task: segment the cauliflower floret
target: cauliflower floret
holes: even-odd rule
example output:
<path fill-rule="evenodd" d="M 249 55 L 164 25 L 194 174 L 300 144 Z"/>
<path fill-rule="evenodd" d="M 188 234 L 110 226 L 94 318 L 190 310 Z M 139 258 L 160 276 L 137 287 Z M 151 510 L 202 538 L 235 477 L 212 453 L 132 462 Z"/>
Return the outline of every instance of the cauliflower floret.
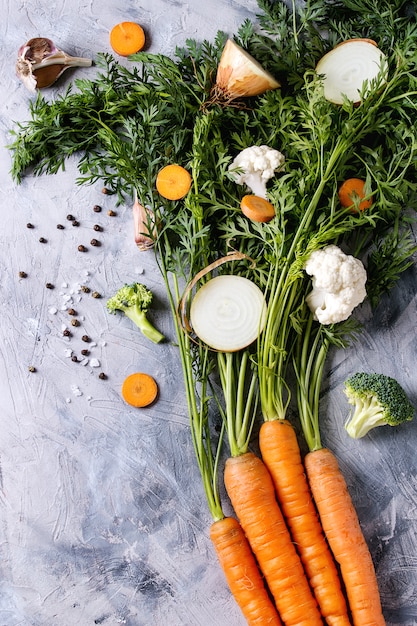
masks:
<path fill-rule="evenodd" d="M 244 185 L 250 188 L 253 194 L 261 197 L 266 198 L 267 194 L 266 185 L 269 179 L 273 177 L 275 172 L 284 164 L 285 158 L 280 152 L 266 145 L 256 146 L 256 145 L 245 148 L 235 157 L 234 161 L 230 164 L 229 169 L 233 179 L 237 184 Z"/>
<path fill-rule="evenodd" d="M 367 276 L 365 268 L 360 260 L 350 255 L 346 255 L 337 245 L 329 245 L 323 249 L 315 251 L 311 254 L 305 265 L 305 270 L 312 278 L 312 290 L 306 299 L 308 306 L 314 314 L 314 318 L 324 325 L 336 323 L 346 320 L 351 314 L 354 308 L 364 300 L 367 294 L 365 287 Z"/>

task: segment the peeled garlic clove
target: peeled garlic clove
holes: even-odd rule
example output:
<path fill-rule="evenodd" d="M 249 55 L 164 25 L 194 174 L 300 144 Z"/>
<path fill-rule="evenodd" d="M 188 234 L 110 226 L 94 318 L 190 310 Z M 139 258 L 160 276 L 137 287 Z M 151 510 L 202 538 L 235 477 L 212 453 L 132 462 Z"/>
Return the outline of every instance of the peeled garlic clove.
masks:
<path fill-rule="evenodd" d="M 48 87 L 54 83 L 64 71 L 70 67 L 88 67 L 92 65 L 92 60 L 84 57 L 75 57 L 70 55 L 56 47 L 51 39 L 39 37 L 30 39 L 28 42 L 19 48 L 16 64 L 16 74 L 29 90 L 33 92 L 38 88 Z"/>
<path fill-rule="evenodd" d="M 226 102 L 231 101 L 237 98 L 255 96 L 271 89 L 275 89 L 280 87 L 280 83 L 256 61 L 253 57 L 237 44 L 233 40 L 229 39 L 225 44 L 217 70 L 215 89 L 218 98 Z"/>
<path fill-rule="evenodd" d="M 156 225 L 153 212 L 149 209 L 145 208 L 136 198 L 132 208 L 133 212 L 134 232 L 135 243 L 142 252 L 153 247 L 157 231 Z"/>

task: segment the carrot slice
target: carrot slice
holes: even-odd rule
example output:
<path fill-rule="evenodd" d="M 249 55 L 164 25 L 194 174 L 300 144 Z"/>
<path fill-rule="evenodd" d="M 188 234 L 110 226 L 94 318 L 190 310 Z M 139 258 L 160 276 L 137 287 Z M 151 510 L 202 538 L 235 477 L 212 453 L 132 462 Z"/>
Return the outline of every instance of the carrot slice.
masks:
<path fill-rule="evenodd" d="M 210 537 L 229 586 L 234 598 L 250 626 L 283 626 L 278 614 L 270 598 L 254 556 L 244 532 L 238 521 L 232 517 L 226 517 L 213 523 L 210 529 Z"/>
<path fill-rule="evenodd" d="M 187 194 L 190 189 L 192 181 L 190 173 L 183 167 L 177 164 L 169 164 L 161 169 L 157 175 L 156 184 L 157 191 L 165 198 L 171 200 L 177 200 L 182 198 Z"/>
<path fill-rule="evenodd" d="M 375 626 L 384 626 L 385 622 L 382 611 L 377 581 L 372 559 L 360 525 L 358 517 L 348 490 L 347 485 L 334 455 L 327 447 L 308 453 L 305 458 L 305 466 L 312 493 L 317 507 L 324 531 L 335 559 L 339 563 L 354 624 L 371 624 Z"/>
<path fill-rule="evenodd" d="M 140 51 L 144 47 L 145 41 L 145 34 L 143 28 L 137 23 L 129 21 L 124 21 L 114 26 L 110 32 L 110 44 L 115 53 L 121 56 L 128 56 Z"/>
<path fill-rule="evenodd" d="M 357 178 L 350 178 L 345 180 L 338 190 L 339 201 L 344 208 L 351 207 L 352 211 L 356 212 L 356 206 L 361 212 L 371 207 L 373 201 L 372 197 L 366 197 L 366 190 L 365 188 L 366 184 L 364 180 Z"/>
<path fill-rule="evenodd" d="M 272 421 L 265 421 L 260 428 L 259 443 L 263 460 L 270 472 L 283 513 L 299 553 L 322 614 L 328 624 L 332 626 L 350 626 L 351 622 L 349 618 L 346 603 L 335 562 L 324 535 L 307 481 L 296 434 L 292 425 L 286 419 L 277 419 Z"/>
<path fill-rule="evenodd" d="M 135 407 L 145 407 L 151 404 L 155 399 L 158 393 L 158 387 L 156 382 L 153 377 L 148 374 L 140 372 L 135 372 L 126 378 L 123 383 L 121 392 L 124 400 L 129 404 Z"/>
<path fill-rule="evenodd" d="M 253 195 L 245 195 L 242 199 L 240 205 L 243 214 L 250 220 L 263 223 L 268 222 L 275 217 L 275 209 L 271 202 L 259 196 Z"/>

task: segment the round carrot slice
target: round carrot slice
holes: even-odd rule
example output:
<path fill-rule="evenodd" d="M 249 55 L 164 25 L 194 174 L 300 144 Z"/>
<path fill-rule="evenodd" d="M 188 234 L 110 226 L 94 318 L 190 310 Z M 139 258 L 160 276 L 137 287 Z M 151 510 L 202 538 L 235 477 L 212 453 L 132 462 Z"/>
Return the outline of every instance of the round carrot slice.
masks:
<path fill-rule="evenodd" d="M 114 26 L 110 32 L 110 44 L 115 53 L 121 56 L 128 56 L 140 51 L 144 47 L 145 41 L 145 34 L 143 28 L 137 23 L 128 21 L 124 21 Z"/>
<path fill-rule="evenodd" d="M 364 180 L 357 178 L 350 178 L 345 180 L 338 190 L 338 194 L 341 205 L 346 208 L 351 206 L 353 211 L 356 211 L 356 206 L 361 212 L 371 207 L 373 201 L 372 197 L 365 198 L 366 194 L 365 186 L 366 184 Z"/>
<path fill-rule="evenodd" d="M 242 199 L 240 205 L 243 214 L 250 220 L 258 222 L 268 222 L 275 217 L 275 209 L 271 202 L 259 196 L 253 195 L 245 195 Z"/>
<path fill-rule="evenodd" d="M 148 374 L 141 372 L 135 372 L 127 377 L 122 384 L 122 396 L 125 401 L 132 406 L 137 407 L 145 407 L 151 404 L 156 399 L 158 392 L 158 387 L 154 378 Z"/>
<path fill-rule="evenodd" d="M 183 167 L 177 164 L 169 164 L 161 169 L 157 175 L 156 184 L 157 191 L 164 197 L 170 200 L 177 200 L 182 198 L 187 194 L 190 189 L 192 181 L 190 173 Z"/>

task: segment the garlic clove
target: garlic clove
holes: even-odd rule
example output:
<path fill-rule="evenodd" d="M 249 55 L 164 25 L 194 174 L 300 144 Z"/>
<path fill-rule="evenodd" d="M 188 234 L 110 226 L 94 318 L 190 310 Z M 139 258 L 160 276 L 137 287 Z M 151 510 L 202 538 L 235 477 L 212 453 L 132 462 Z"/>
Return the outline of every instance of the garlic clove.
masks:
<path fill-rule="evenodd" d="M 218 96 L 225 101 L 231 101 L 237 98 L 255 96 L 271 89 L 275 89 L 280 87 L 280 83 L 268 72 L 247 52 L 240 46 L 230 39 L 225 44 L 218 67 L 217 71 L 215 87 Z"/>
<path fill-rule="evenodd" d="M 39 37 L 33 38 L 19 48 L 16 64 L 16 72 L 18 77 L 30 91 L 34 92 L 38 88 L 43 88 L 51 86 L 65 70 L 71 67 L 88 67 L 92 65 L 92 60 L 87 58 L 72 56 L 56 47 L 54 43 L 48 38 Z"/>
<path fill-rule="evenodd" d="M 154 214 L 149 208 L 145 208 L 136 197 L 132 209 L 133 213 L 134 233 L 135 242 L 140 251 L 145 251 L 153 247 L 157 233 L 157 229 Z"/>

